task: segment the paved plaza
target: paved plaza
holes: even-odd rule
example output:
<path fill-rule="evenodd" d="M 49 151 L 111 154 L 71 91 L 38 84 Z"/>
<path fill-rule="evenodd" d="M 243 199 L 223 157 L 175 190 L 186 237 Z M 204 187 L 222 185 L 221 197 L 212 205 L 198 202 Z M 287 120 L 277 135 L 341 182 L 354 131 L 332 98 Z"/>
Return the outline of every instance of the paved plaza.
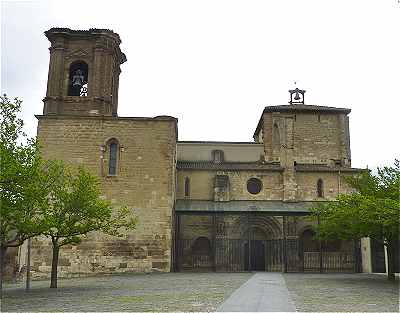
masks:
<path fill-rule="evenodd" d="M 151 274 L 135 274 L 113 275 L 71 279 L 59 279 L 59 289 L 55 290 L 49 289 L 50 281 L 32 281 L 32 291 L 26 293 L 23 289 L 23 284 L 18 286 L 8 285 L 3 298 L 1 311 L 93 311 L 204 311 L 214 311 L 220 303 L 253 275 L 249 273 L 221 273 L 217 274 L 211 273 L 153 273 Z"/>
<path fill-rule="evenodd" d="M 396 282 L 388 282 L 386 275 L 372 274 L 301 274 L 291 273 L 284 275 L 287 287 L 292 298 L 296 305 L 297 311 L 304 312 L 316 311 L 321 312 L 392 312 L 399 312 L 399 281 L 398 276 Z"/>
<path fill-rule="evenodd" d="M 135 274 L 113 275 L 59 280 L 59 288 L 55 290 L 49 289 L 49 281 L 32 281 L 32 291 L 25 293 L 23 284 L 6 284 L 2 300 L 1 311 L 22 311 L 62 311 L 66 312 L 77 311 L 223 311 L 317 311 L 321 312 L 336 311 L 399 312 L 399 280 L 395 283 L 388 282 L 385 276 L 364 274 L 301 274 L 261 273 L 154 273 L 152 274 Z"/>

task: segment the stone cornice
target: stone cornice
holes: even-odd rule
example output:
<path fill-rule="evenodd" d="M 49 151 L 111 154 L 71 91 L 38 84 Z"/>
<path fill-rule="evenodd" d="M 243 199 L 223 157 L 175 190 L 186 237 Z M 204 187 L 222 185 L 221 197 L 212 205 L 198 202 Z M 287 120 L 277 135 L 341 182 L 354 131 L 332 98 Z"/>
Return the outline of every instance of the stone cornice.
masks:
<path fill-rule="evenodd" d="M 345 108 L 332 107 L 324 106 L 309 105 L 301 104 L 293 104 L 291 105 L 269 106 L 265 107 L 262 113 L 255 131 L 253 137 L 256 138 L 262 126 L 263 117 L 264 113 L 271 113 L 275 112 L 284 113 L 308 113 L 331 114 L 349 114 L 351 111 L 351 109 Z"/>
<path fill-rule="evenodd" d="M 157 122 L 172 122 L 177 123 L 178 119 L 174 117 L 167 116 L 159 117 L 160 116 L 154 117 L 124 117 L 104 116 L 96 115 L 98 116 L 86 115 L 87 116 L 68 114 L 48 114 L 46 115 L 34 115 L 38 120 L 45 119 L 87 119 L 121 121 L 141 121 L 146 122 L 150 121 Z"/>
<path fill-rule="evenodd" d="M 177 170 L 214 170 L 237 171 L 246 170 L 267 171 L 271 171 L 282 172 L 283 168 L 279 164 L 275 163 L 250 162 L 231 162 L 215 163 L 212 161 L 189 161 L 181 160 L 177 162 Z"/>

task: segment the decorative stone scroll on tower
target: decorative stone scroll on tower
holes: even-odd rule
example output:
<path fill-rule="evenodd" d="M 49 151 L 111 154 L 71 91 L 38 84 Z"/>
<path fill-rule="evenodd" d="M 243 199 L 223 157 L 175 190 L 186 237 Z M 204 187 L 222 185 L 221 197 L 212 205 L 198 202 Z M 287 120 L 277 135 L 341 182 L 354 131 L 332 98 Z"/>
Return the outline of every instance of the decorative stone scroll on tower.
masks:
<path fill-rule="evenodd" d="M 117 116 L 118 92 L 120 69 L 120 65 L 126 61 L 126 56 L 119 48 L 121 41 L 119 35 L 110 30 L 106 29 L 72 30 L 68 28 L 52 28 L 44 33 L 51 43 L 50 52 L 50 61 L 46 96 L 43 100 L 44 104 L 44 115 L 72 115 Z"/>

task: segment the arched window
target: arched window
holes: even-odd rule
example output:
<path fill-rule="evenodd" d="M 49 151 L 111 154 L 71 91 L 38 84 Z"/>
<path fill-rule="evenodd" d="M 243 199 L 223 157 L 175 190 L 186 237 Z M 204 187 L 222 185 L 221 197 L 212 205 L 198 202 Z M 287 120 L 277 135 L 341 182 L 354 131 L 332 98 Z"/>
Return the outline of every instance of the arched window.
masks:
<path fill-rule="evenodd" d="M 324 190 L 323 181 L 322 179 L 318 179 L 317 184 L 317 196 L 321 198 L 325 197 L 324 196 Z"/>
<path fill-rule="evenodd" d="M 213 150 L 212 152 L 213 158 L 213 162 L 216 163 L 222 163 L 224 160 L 224 154 L 222 150 Z"/>
<path fill-rule="evenodd" d="M 185 178 L 184 187 L 184 193 L 185 197 L 189 197 L 190 195 L 190 181 L 189 177 L 187 177 Z"/>
<path fill-rule="evenodd" d="M 306 252 L 312 252 L 319 251 L 319 244 L 318 240 L 314 239 L 315 235 L 314 231 L 310 229 L 306 229 L 301 235 L 301 243 L 303 247 L 303 251 Z"/>
<path fill-rule="evenodd" d="M 76 61 L 71 64 L 69 70 L 69 77 L 68 96 L 87 96 L 88 73 L 88 64 L 83 61 Z"/>
<path fill-rule="evenodd" d="M 195 241 L 192 247 L 192 253 L 198 255 L 209 255 L 211 252 L 211 245 L 210 240 L 206 237 L 198 237 Z"/>
<path fill-rule="evenodd" d="M 108 174 L 111 175 L 116 175 L 117 173 L 117 165 L 118 155 L 119 145 L 117 140 L 115 139 L 111 139 L 108 143 L 109 151 L 109 155 Z"/>

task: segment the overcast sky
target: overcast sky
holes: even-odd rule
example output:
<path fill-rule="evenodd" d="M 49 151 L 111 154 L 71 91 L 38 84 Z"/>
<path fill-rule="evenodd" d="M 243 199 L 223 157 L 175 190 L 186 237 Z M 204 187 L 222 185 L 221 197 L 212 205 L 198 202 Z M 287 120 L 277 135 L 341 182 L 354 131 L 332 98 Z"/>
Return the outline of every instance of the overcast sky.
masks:
<path fill-rule="evenodd" d="M 46 90 L 50 44 L 42 32 L 52 27 L 68 27 L 73 29 L 108 28 L 120 34 L 122 41 L 121 48 L 129 60 L 122 65 L 119 94 L 119 116 L 143 116 L 170 115 L 178 118 L 179 140 L 205 140 L 250 141 L 264 107 L 270 105 L 285 105 L 289 99 L 288 89 L 293 88 L 296 80 L 298 87 L 306 90 L 306 104 L 351 108 L 350 120 L 352 167 L 373 167 L 392 164 L 394 159 L 400 157 L 400 97 L 400 0 L 394 0 L 320 0 L 206 1 L 149 1 L 1 1 L 1 92 L 23 100 L 23 118 L 26 124 L 26 131 L 31 137 L 36 134 L 37 121 L 33 114 L 41 114 Z"/>

